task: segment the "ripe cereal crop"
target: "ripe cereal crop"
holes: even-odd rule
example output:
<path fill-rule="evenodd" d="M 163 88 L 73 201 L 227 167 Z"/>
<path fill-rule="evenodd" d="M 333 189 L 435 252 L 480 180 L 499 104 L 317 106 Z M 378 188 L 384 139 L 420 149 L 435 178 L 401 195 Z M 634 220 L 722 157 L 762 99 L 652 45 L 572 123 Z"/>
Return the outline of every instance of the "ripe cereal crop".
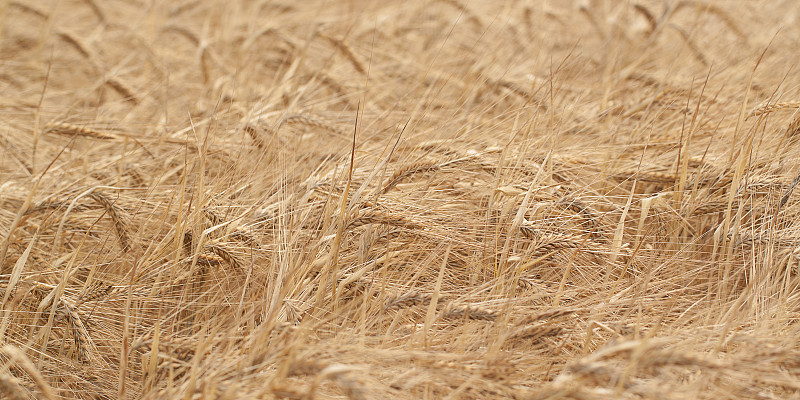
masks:
<path fill-rule="evenodd" d="M 2 60 L 0 67 L 0 399 L 775 399 L 800 398 L 800 189 L 800 77 L 797 66 L 800 14 L 794 1 L 518 0 L 265 0 L 13 0 L 0 3 Z"/>

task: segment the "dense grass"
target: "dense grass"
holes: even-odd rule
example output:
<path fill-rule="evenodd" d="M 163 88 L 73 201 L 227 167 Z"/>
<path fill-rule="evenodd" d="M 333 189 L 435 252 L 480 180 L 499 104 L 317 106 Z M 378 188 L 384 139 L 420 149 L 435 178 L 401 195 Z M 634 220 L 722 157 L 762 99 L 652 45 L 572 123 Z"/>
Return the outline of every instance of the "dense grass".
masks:
<path fill-rule="evenodd" d="M 0 394 L 10 398 L 153 399 L 323 398 L 718 399 L 799 397 L 800 225 L 799 81 L 800 15 L 794 1 L 415 1 L 288 1 L 15 0 L 2 2 L 0 161 Z"/>

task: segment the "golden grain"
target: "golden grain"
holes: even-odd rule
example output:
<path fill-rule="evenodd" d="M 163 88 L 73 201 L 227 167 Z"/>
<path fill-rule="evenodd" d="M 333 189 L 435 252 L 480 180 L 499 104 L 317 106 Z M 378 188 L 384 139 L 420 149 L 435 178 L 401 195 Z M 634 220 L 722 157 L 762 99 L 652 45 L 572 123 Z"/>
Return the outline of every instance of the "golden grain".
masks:
<path fill-rule="evenodd" d="M 416 399 L 675 398 L 728 399 L 796 396 L 800 365 L 794 314 L 799 310 L 800 209 L 797 205 L 798 103 L 791 100 L 800 84 L 790 61 L 800 31 L 788 3 L 655 1 L 470 2 L 459 0 L 411 0 L 404 2 L 245 0 L 180 2 L 71 0 L 52 8 L 10 0 L 3 14 L 2 129 L 0 140 L 0 397 L 57 399 L 290 398 Z"/>

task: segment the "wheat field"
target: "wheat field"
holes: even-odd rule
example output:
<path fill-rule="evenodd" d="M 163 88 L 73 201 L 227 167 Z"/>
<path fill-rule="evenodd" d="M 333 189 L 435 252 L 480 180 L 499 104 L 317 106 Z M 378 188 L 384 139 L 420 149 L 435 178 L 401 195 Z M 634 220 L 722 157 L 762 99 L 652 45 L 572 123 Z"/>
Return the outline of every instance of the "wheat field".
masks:
<path fill-rule="evenodd" d="M 389 2 L 364 0 L 183 0 L 1 0 L 0 128 L 0 397 L 12 399 L 800 399 L 800 177 L 800 10 L 793 0 L 538 1 L 446 0 Z"/>

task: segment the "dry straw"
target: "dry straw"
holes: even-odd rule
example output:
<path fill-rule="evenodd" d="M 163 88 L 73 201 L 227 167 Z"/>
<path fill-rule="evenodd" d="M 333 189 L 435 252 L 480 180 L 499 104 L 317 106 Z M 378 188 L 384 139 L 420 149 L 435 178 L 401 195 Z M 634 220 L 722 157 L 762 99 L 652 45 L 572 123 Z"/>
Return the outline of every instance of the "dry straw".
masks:
<path fill-rule="evenodd" d="M 6 88 L 0 150 L 0 374 L 0 397 L 104 399 L 243 398 L 537 399 L 674 398 L 722 399 L 796 396 L 800 362 L 793 311 L 800 309 L 797 274 L 800 209 L 796 207 L 798 103 L 790 101 L 800 82 L 787 63 L 800 27 L 786 22 L 789 1 L 763 8 L 749 2 L 649 1 L 486 2 L 411 0 L 403 3 L 328 1 L 316 8 L 289 1 L 117 2 L 75 0 L 54 12 L 23 1 L 6 1 L 0 81 Z M 767 34 L 782 25 L 774 41 Z"/>

